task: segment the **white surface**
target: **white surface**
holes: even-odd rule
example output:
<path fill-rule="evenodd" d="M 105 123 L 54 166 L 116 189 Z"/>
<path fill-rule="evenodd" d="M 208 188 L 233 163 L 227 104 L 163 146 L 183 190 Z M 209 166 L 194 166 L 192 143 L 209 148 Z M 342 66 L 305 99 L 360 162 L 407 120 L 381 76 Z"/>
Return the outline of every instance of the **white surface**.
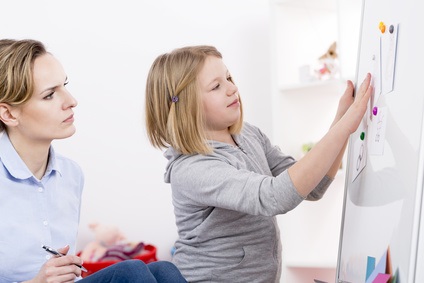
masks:
<path fill-rule="evenodd" d="M 418 241 L 423 241 L 423 236 L 418 237 L 422 198 L 423 166 L 423 145 L 422 138 L 424 103 L 422 84 L 421 68 L 424 64 L 424 41 L 417 37 L 423 26 L 418 20 L 424 7 L 424 3 L 420 1 L 381 0 L 365 1 L 361 45 L 357 76 L 361 80 L 367 72 L 371 72 L 369 62 L 374 52 L 372 42 L 381 35 L 378 28 L 379 22 L 383 21 L 387 25 L 399 23 L 398 43 L 395 73 L 394 91 L 380 96 L 374 105 L 387 108 L 387 117 L 385 133 L 384 155 L 367 155 L 367 164 L 355 181 L 346 183 L 347 188 L 342 237 L 338 270 L 338 279 L 342 281 L 357 282 L 364 282 L 367 258 L 369 256 L 375 257 L 377 262 L 389 247 L 393 274 L 398 270 L 398 282 L 422 282 L 414 279 L 416 267 L 422 266 L 422 256 L 420 256 L 421 263 L 416 262 Z M 357 161 L 354 150 L 350 150 L 348 175 L 351 175 Z M 351 136 L 351 145 L 359 138 L 360 130 Z M 381 60 L 385 60 L 384 53 Z"/>

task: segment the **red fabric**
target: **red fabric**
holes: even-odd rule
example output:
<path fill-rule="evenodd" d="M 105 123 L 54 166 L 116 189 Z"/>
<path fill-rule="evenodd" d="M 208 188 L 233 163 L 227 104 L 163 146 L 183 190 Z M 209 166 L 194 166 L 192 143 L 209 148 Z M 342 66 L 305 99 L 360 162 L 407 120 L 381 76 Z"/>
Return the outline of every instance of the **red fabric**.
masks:
<path fill-rule="evenodd" d="M 88 271 L 89 272 L 82 272 L 82 278 L 86 277 L 91 274 L 102 269 L 115 263 L 120 262 L 118 261 L 103 261 L 101 262 L 84 262 L 83 265 Z M 145 245 L 144 247 L 144 251 L 143 253 L 139 255 L 134 257 L 133 259 L 137 259 L 141 260 L 147 264 L 148 263 L 152 262 L 157 261 L 156 252 L 156 247 L 152 245 Z M 77 254 L 79 255 L 82 253 L 80 252 Z"/>

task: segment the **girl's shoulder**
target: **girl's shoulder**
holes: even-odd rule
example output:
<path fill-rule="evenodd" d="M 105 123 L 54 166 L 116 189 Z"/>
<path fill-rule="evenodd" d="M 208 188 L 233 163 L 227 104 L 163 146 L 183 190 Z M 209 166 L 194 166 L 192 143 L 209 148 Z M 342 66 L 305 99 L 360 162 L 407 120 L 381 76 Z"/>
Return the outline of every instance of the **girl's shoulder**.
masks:
<path fill-rule="evenodd" d="M 248 122 L 244 122 L 243 127 L 241 133 L 241 134 L 260 135 L 262 136 L 263 134 L 259 127 L 256 126 Z"/>

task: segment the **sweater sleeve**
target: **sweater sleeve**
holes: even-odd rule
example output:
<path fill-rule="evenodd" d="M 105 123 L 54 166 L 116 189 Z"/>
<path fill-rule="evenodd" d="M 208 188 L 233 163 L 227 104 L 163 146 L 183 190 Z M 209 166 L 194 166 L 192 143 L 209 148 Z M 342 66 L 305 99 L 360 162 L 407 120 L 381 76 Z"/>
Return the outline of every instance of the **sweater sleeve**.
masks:
<path fill-rule="evenodd" d="M 285 171 L 296 162 L 291 156 L 288 156 L 283 153 L 278 146 L 272 145 L 268 137 L 264 134 L 257 128 L 258 133 L 261 137 L 267 160 L 273 176 L 277 176 L 281 174 Z M 322 180 L 319 183 L 311 192 L 306 198 L 306 200 L 315 201 L 321 199 L 327 190 L 331 183 L 332 183 L 333 179 L 328 176 L 324 176 Z M 291 162 L 286 161 L 291 159 Z"/>
<path fill-rule="evenodd" d="M 303 201 L 303 197 L 299 195 L 286 171 L 276 177 L 260 174 L 243 169 L 238 169 L 234 166 L 216 158 L 209 156 L 202 156 L 198 155 L 178 161 L 174 165 L 171 180 L 174 204 L 178 206 L 191 205 L 218 207 L 254 215 L 259 215 L 272 216 L 285 213 L 291 210 Z"/>

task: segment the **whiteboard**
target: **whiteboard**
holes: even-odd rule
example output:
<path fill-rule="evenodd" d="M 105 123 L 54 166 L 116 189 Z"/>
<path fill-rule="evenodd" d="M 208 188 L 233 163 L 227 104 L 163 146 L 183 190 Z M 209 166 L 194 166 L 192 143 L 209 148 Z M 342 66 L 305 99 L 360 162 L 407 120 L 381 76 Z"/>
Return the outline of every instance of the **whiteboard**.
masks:
<path fill-rule="evenodd" d="M 363 0 L 362 15 L 356 79 L 358 86 L 368 72 L 372 74 L 375 90 L 367 111 L 358 130 L 349 139 L 348 162 L 345 185 L 345 192 L 336 277 L 336 282 L 368 282 L 371 271 L 386 259 L 386 272 L 397 278 L 397 282 L 419 282 L 414 280 L 422 277 L 423 255 L 417 253 L 418 248 L 423 253 L 423 241 L 420 237 L 421 208 L 422 202 L 424 160 L 423 129 L 424 97 L 424 23 L 423 18 L 424 0 Z M 380 22 L 384 22 L 385 34 L 380 28 Z M 394 33 L 388 32 L 392 24 Z M 417 268 L 418 259 L 422 267 Z"/>

